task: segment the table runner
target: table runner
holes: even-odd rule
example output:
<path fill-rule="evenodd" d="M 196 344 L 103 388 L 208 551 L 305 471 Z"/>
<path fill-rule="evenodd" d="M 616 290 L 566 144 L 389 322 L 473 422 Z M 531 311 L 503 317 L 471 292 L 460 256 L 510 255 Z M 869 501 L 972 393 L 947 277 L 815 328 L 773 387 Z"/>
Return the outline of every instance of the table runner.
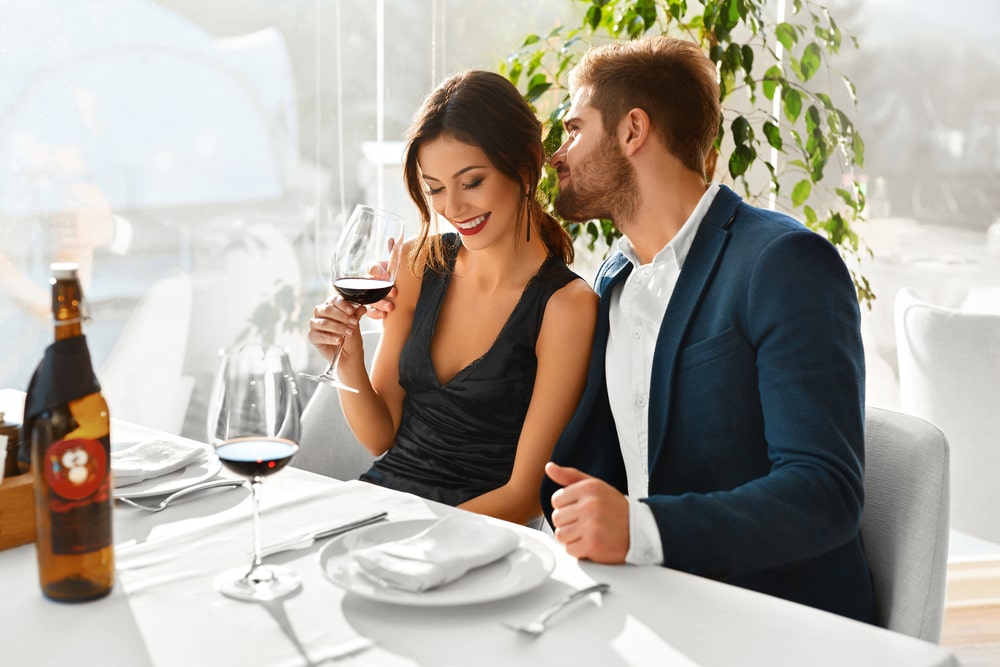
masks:
<path fill-rule="evenodd" d="M 154 666 L 211 664 L 295 666 L 312 664 L 358 652 L 370 645 L 343 620 L 338 606 L 343 593 L 322 575 L 316 555 L 322 545 L 272 557 L 269 562 L 287 564 L 302 576 L 303 588 L 287 598 L 266 603 L 251 603 L 228 599 L 213 589 L 214 576 L 226 569 L 250 563 L 252 539 L 249 494 L 239 489 L 227 500 L 225 490 L 212 494 L 213 510 L 221 500 L 236 503 L 232 509 L 197 517 L 199 504 L 209 501 L 208 496 L 172 507 L 160 514 L 119 517 L 116 524 L 126 539 L 116 548 L 118 576 Z M 346 522 L 379 509 L 387 509 L 391 520 L 434 517 L 428 506 L 410 496 L 388 494 L 366 483 L 296 477 L 293 484 L 282 485 L 280 474 L 262 484 L 262 544 L 269 544 L 302 534 L 313 528 Z M 187 513 L 191 517 L 159 525 L 144 538 L 127 537 L 128 533 L 143 534 L 144 523 L 171 518 L 165 512 Z"/>

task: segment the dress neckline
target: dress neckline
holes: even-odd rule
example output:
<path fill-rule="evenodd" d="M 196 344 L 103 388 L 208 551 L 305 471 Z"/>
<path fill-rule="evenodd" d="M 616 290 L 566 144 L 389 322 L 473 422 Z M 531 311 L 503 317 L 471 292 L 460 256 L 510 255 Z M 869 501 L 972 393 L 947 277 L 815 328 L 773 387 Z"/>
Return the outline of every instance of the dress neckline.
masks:
<path fill-rule="evenodd" d="M 443 276 L 442 285 L 435 307 L 433 322 L 427 349 L 427 359 L 433 376 L 439 388 L 443 388 L 453 383 L 461 377 L 469 374 L 488 356 L 494 351 L 498 343 L 510 327 L 512 322 L 523 306 L 526 296 L 531 288 L 539 279 L 545 269 L 556 257 L 551 254 L 547 255 L 536 271 L 524 286 L 517 301 L 489 347 L 479 356 L 461 368 L 448 380 L 442 381 L 435 366 L 432 354 L 433 343 L 439 319 L 441 308 L 452 278 L 457 257 L 461 244 L 456 234 L 456 239 L 449 245 L 448 272 Z"/>

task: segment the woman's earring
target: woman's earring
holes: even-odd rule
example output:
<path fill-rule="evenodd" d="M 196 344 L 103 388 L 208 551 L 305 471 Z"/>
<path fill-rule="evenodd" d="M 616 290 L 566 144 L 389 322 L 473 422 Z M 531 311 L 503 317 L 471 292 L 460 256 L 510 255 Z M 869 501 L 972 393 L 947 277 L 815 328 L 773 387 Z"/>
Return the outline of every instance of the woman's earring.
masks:
<path fill-rule="evenodd" d="M 530 242 L 531 220 L 530 205 L 529 203 L 526 207 L 528 213 L 526 217 L 526 224 L 527 228 L 526 235 L 526 242 Z M 526 185 L 524 193 L 524 197 L 526 200 L 530 198 L 530 187 Z"/>

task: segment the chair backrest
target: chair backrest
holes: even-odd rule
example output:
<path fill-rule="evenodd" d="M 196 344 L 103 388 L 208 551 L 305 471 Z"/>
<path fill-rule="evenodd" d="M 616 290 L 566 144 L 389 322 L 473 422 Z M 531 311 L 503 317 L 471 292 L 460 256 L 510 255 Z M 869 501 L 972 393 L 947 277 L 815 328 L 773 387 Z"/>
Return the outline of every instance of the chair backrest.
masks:
<path fill-rule="evenodd" d="M 189 273 L 176 271 L 154 284 L 141 300 L 129 318 L 117 343 L 97 373 L 110 413 L 114 417 L 173 434 L 180 435 L 194 385 L 194 378 L 181 372 L 188 344 L 189 324 L 192 311 L 192 281 Z"/>
<path fill-rule="evenodd" d="M 300 450 L 291 464 L 295 467 L 342 480 L 355 479 L 370 468 L 375 459 L 355 438 L 343 414 L 336 389 L 321 383 L 303 410 L 301 421 Z M 370 369 L 373 356 L 381 334 L 381 329 L 363 332 L 366 366 Z"/>
<path fill-rule="evenodd" d="M 983 539 L 1000 543 L 1000 483 L 1000 384 L 1000 314 L 973 313 L 927 303 L 911 290 L 905 288 L 896 296 L 895 313 L 900 389 L 900 410 L 928 420 L 943 431 L 949 443 L 952 485 L 951 508 L 951 528 Z"/>
<path fill-rule="evenodd" d="M 866 411 L 865 442 L 865 502 L 861 530 L 873 583 L 876 623 L 882 627 L 932 642 L 940 640 L 944 608 L 949 529 L 949 468 L 948 443 L 943 433 L 930 423 L 913 416 L 869 406 Z"/>

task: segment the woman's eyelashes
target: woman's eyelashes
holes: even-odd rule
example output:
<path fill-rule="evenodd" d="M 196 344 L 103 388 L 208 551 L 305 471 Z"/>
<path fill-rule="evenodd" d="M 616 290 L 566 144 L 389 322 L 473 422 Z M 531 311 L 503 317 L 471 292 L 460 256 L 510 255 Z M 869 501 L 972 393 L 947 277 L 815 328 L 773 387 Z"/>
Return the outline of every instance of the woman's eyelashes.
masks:
<path fill-rule="evenodd" d="M 468 183 L 461 184 L 462 190 L 471 190 L 476 188 L 483 183 L 484 178 L 480 177 Z M 426 187 L 425 193 L 429 196 L 434 196 L 440 193 L 444 190 L 443 186 L 434 188 L 425 183 Z"/>

